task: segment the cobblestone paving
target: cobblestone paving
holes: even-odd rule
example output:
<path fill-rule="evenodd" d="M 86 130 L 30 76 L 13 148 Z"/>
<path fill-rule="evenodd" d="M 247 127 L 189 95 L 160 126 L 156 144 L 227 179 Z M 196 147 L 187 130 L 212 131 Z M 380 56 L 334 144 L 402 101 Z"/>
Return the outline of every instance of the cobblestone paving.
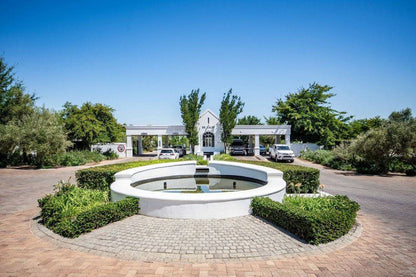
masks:
<path fill-rule="evenodd" d="M 122 257 L 108 251 L 109 247 L 98 250 L 56 239 L 49 233 L 41 231 L 33 218 L 39 214 L 39 210 L 36 206 L 36 199 L 52 191 L 52 186 L 56 179 L 67 179 L 78 167 L 46 170 L 24 170 L 0 169 L 0 276 L 149 276 L 416 276 L 416 240 L 413 216 L 406 220 L 401 217 L 392 225 L 390 209 L 379 210 L 388 217 L 380 217 L 381 213 L 371 213 L 369 202 L 364 202 L 358 218 L 362 226 L 362 234 L 355 240 L 333 245 L 327 245 L 320 249 L 306 250 L 302 252 L 282 254 L 275 256 L 252 257 L 235 259 L 225 259 L 206 258 L 206 262 L 199 262 L 201 258 L 200 254 L 174 254 L 154 252 L 133 252 L 143 254 L 142 258 L 136 259 L 135 255 Z M 391 176 L 387 181 L 396 194 L 401 193 L 397 188 L 405 187 L 402 196 L 415 195 L 416 179 L 405 179 Z M 385 188 L 378 186 L 380 179 L 369 176 L 360 176 L 353 181 L 363 184 L 363 179 L 372 180 L 371 191 L 377 196 Z M 385 201 L 379 204 L 390 207 L 401 207 L 402 202 L 397 202 Z M 104 228 L 79 238 L 86 241 L 87 236 L 96 236 Z M 183 241 L 191 240 L 170 226 Z M 229 239 L 234 234 L 229 229 L 224 235 Z M 178 255 L 179 262 L 165 262 L 176 259 L 171 255 Z M 336 184 L 328 181 L 327 186 L 337 188 Z M 102 240 L 102 246 L 106 246 L 111 242 Z M 116 223 L 129 225 L 129 220 Z M 204 225 L 204 229 L 196 232 L 203 233 L 209 225 Z M 247 226 L 238 226 L 242 230 L 251 228 Z M 263 222 L 259 222 L 260 229 L 263 233 Z M 154 227 L 153 232 L 157 234 L 160 228 Z M 133 240 L 128 246 L 139 245 Z M 169 240 L 165 240 L 166 245 L 174 245 Z M 189 226 L 185 227 L 192 229 L 202 225 Z M 117 225 L 109 225 L 110 230 Z M 120 253 L 128 252 L 120 248 Z M 138 220 L 140 216 L 130 219 Z M 217 233 L 210 232 L 211 237 Z M 347 178 L 340 175 L 339 179 Z M 260 240 L 261 236 L 255 238 Z M 261 249 L 257 248 L 259 254 Z"/>
<path fill-rule="evenodd" d="M 62 246 L 87 252 L 94 251 L 98 253 L 122 258 L 149 261 L 194 261 L 203 262 L 211 260 L 230 259 L 246 260 L 248 258 L 259 258 L 279 256 L 290 254 L 314 252 L 324 252 L 338 248 L 356 239 L 361 232 L 355 229 L 346 236 L 333 243 L 319 246 L 315 246 L 302 242 L 276 227 L 253 216 L 246 216 L 228 219 L 193 220 L 187 219 L 169 219 L 155 218 L 137 215 L 99 229 L 75 239 L 66 239 L 54 234 L 42 225 L 34 221 L 33 232 L 41 237 L 48 237 L 60 242 Z"/>

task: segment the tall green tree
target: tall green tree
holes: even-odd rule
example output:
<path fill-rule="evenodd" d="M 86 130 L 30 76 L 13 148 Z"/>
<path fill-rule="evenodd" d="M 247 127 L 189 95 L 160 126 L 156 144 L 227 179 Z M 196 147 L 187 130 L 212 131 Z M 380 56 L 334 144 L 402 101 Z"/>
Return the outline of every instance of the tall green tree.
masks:
<path fill-rule="evenodd" d="M 25 89 L 22 82 L 16 80 L 14 76 L 13 67 L 6 64 L 3 57 L 0 57 L 0 124 L 5 124 L 12 120 L 20 120 L 23 116 L 33 112 L 35 100 L 38 98 L 33 94 L 32 95 L 25 93 Z"/>
<path fill-rule="evenodd" d="M 201 108 L 205 101 L 206 97 L 206 92 L 202 93 L 199 97 L 199 89 L 195 90 L 192 90 L 188 96 L 184 95 L 180 97 L 180 101 L 179 101 L 182 120 L 185 127 L 185 131 L 187 132 L 187 137 L 189 141 L 191 152 L 194 153 L 194 148 L 198 143 L 198 133 L 196 124 L 199 118 L 201 112 Z"/>
<path fill-rule="evenodd" d="M 117 122 L 117 121 L 113 114 L 114 109 L 109 106 L 99 103 L 94 104 L 87 102 L 80 107 L 73 105 L 69 102 L 66 102 L 61 113 L 61 117 L 68 134 L 69 139 L 76 144 L 78 148 L 85 149 L 89 149 L 90 146 L 95 143 L 108 143 L 112 142 L 123 141 L 125 137 L 125 127 Z"/>
<path fill-rule="evenodd" d="M 328 92 L 333 88 L 327 85 L 322 86 L 317 83 L 311 83 L 308 88 L 301 88 L 295 93 L 289 93 L 284 99 L 279 99 L 271 110 L 277 114 L 278 121 L 292 126 L 291 134 L 293 140 L 299 140 L 307 142 L 314 142 L 328 147 L 332 147 L 336 144 L 347 138 L 349 133 L 349 128 L 347 122 L 352 118 L 343 116 L 347 113 L 337 111 L 331 108 L 328 99 L 336 95 L 334 93 Z"/>
<path fill-rule="evenodd" d="M 263 125 L 263 124 L 259 118 L 255 116 L 251 115 L 249 115 L 238 119 L 237 124 L 238 125 Z"/>
<path fill-rule="evenodd" d="M 237 122 L 237 118 L 239 114 L 243 111 L 244 104 L 239 96 L 232 94 L 232 88 L 226 93 L 224 93 L 223 98 L 221 103 L 220 112 L 219 118 L 222 131 L 221 134 L 221 139 L 223 142 L 225 147 L 225 151 L 227 151 L 228 146 L 232 141 L 232 137 L 231 133 Z"/>
<path fill-rule="evenodd" d="M 17 151 L 25 156 L 34 152 L 36 164 L 39 166 L 43 165 L 45 158 L 54 154 L 60 154 L 64 153 L 67 147 L 71 145 L 67 138 L 63 125 L 59 121 L 59 115 L 44 108 L 35 108 L 33 112 L 22 116 L 20 120 L 15 119 L 10 121 L 5 125 L 0 128 L 0 140 L 1 150 L 3 153 L 7 152 L 8 158 Z"/>

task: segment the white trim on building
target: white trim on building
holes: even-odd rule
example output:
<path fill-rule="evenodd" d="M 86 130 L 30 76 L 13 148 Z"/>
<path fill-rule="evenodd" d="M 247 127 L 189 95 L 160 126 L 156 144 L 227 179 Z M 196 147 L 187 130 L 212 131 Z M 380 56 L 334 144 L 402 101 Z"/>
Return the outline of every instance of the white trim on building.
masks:
<path fill-rule="evenodd" d="M 195 153 L 199 155 L 206 153 L 214 154 L 224 152 L 224 144 L 221 140 L 221 128 L 218 116 L 210 110 L 208 109 L 200 115 L 197 125 L 199 144 L 195 146 Z M 151 135 L 158 135 L 158 151 L 165 145 L 167 145 L 167 139 L 169 135 L 188 135 L 185 131 L 185 127 L 181 125 L 128 125 L 126 127 L 127 147 L 126 149 L 127 157 L 133 157 L 133 151 L 132 136 L 138 136 L 138 155 L 142 154 L 142 145 L 141 140 L 142 136 Z M 250 147 L 252 146 L 254 137 L 254 155 L 260 155 L 259 146 L 259 139 L 260 135 L 276 135 L 276 142 L 279 143 L 281 135 L 285 136 L 285 143 L 290 145 L 291 125 L 236 125 L 232 131 L 232 135 L 245 136 L 249 136 Z M 165 136 L 165 144 L 162 140 L 162 136 Z"/>

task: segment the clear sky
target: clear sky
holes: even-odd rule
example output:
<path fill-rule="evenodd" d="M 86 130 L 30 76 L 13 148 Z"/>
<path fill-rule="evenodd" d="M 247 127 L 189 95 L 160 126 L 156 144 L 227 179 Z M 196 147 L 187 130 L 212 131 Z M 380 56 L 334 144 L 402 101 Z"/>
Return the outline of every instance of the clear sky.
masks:
<path fill-rule="evenodd" d="M 333 86 L 336 96 L 331 99 L 332 107 L 361 119 L 379 115 L 386 118 L 392 111 L 410 107 L 416 115 L 416 1 L 228 1 L 80 1 L 36 1 L 0 0 L 0 53 L 9 65 L 15 66 L 16 76 L 24 82 L 28 92 L 38 94 L 37 104 L 59 110 L 67 100 L 77 105 L 87 101 L 104 103 L 116 109 L 115 114 L 120 123 L 135 124 L 180 124 L 179 97 L 197 88 L 208 95 L 203 109 L 210 109 L 218 114 L 222 95 L 231 88 L 245 103 L 243 115 L 270 116 L 273 102 L 313 82 Z"/>

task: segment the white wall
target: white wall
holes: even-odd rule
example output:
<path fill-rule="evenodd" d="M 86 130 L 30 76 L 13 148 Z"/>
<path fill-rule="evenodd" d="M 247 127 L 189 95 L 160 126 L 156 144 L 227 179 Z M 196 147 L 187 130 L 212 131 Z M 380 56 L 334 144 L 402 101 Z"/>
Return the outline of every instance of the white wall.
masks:
<path fill-rule="evenodd" d="M 127 157 L 127 153 L 126 148 L 127 150 L 127 144 L 125 143 L 109 143 L 107 144 L 96 144 L 91 146 L 91 151 L 93 151 L 97 149 L 100 149 L 100 152 L 103 153 L 107 151 L 110 149 L 117 154 L 118 154 L 119 158 L 122 158 Z"/>
<path fill-rule="evenodd" d="M 303 151 L 307 149 L 310 151 L 313 151 L 318 150 L 323 148 L 323 146 L 320 146 L 314 143 L 291 143 L 291 148 L 294 153 L 296 157 L 300 156 L 301 151 Z"/>

